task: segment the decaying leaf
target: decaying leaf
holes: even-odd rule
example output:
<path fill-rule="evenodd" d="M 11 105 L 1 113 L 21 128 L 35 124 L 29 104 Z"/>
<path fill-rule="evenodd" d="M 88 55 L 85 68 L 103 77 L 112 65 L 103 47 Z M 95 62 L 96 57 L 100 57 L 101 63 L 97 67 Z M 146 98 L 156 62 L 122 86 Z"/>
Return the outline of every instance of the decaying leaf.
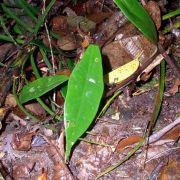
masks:
<path fill-rule="evenodd" d="M 66 50 L 67 51 L 76 49 L 77 47 L 76 39 L 75 39 L 74 35 L 69 34 L 65 36 L 64 36 L 59 39 L 57 43 L 59 48 L 63 50 Z"/>
<path fill-rule="evenodd" d="M 15 134 L 13 135 L 12 144 L 13 149 L 20 151 L 28 151 L 31 147 L 31 145 L 32 139 L 35 134 L 35 132 L 29 132 L 31 133 L 27 133 Z"/>
<path fill-rule="evenodd" d="M 79 27 L 81 29 L 85 32 L 90 32 L 94 30 L 96 25 L 93 21 L 89 20 L 86 18 L 82 16 L 69 16 L 68 15 L 67 20 L 68 25 L 72 27 L 73 28 L 75 28 Z"/>
<path fill-rule="evenodd" d="M 130 62 L 112 71 L 104 76 L 104 82 L 109 85 L 112 84 L 120 83 L 121 82 L 126 79 L 134 73 L 138 68 L 140 63 L 139 64 L 139 59 L 137 58 L 134 60 L 133 60 Z"/>
<path fill-rule="evenodd" d="M 143 138 L 139 136 L 135 135 L 133 136 L 131 136 L 120 141 L 117 146 L 116 148 L 116 152 L 121 153 L 126 149 L 124 148 L 129 148 L 130 147 L 136 143 L 137 143 L 143 140 Z"/>
<path fill-rule="evenodd" d="M 103 55 L 109 56 L 108 57 L 109 61 L 107 62 L 111 67 L 111 69 L 114 69 L 127 63 L 136 58 L 142 51 L 142 55 L 140 58 L 140 63 L 142 64 L 152 56 L 157 50 L 157 49 L 156 45 L 154 45 L 146 38 L 141 34 L 139 32 L 132 24 L 128 23 L 129 24 L 125 23 L 127 24 L 121 28 L 116 37 L 114 41 L 104 47 L 102 50 Z"/>

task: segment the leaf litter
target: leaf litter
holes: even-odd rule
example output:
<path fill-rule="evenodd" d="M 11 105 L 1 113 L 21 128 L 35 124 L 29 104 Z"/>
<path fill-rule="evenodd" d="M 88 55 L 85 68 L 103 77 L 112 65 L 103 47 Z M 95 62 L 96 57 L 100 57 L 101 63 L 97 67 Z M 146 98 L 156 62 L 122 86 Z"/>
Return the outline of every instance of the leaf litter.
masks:
<path fill-rule="evenodd" d="M 96 179 L 100 173 L 124 159 L 127 155 L 144 137 L 149 121 L 152 116 L 154 105 L 154 101 L 157 91 L 157 85 L 154 85 L 153 78 L 157 79 L 160 72 L 156 63 L 152 63 L 144 76 L 139 76 L 136 86 L 127 86 L 123 88 L 123 93 L 120 93 L 112 99 L 104 98 L 100 110 L 104 109 L 94 124 L 93 122 L 88 130 L 72 149 L 69 161 L 65 163 L 64 154 L 64 148 L 65 144 L 64 139 L 64 126 L 62 121 L 58 121 L 47 113 L 34 99 L 40 95 L 34 94 L 34 89 L 28 89 L 30 93 L 28 97 L 30 101 L 25 106 L 34 116 L 39 117 L 40 122 L 34 122 L 21 111 L 17 106 L 11 93 L 12 80 L 12 76 L 18 76 L 20 72 L 19 68 L 11 67 L 11 62 L 22 58 L 18 53 L 16 45 L 2 41 L 0 44 L 0 63 L 6 66 L 1 67 L 0 81 L 0 117 L 1 125 L 0 148 L 1 167 L 0 172 L 4 179 L 83 179 Z M 152 56 L 156 53 L 156 47 L 139 32 L 116 7 L 113 1 L 84 1 L 79 0 L 74 6 L 71 1 L 63 2 L 57 1 L 48 14 L 46 22 L 53 36 L 52 46 L 56 48 L 53 52 L 55 57 L 54 61 L 54 65 L 57 75 L 66 75 L 71 77 L 72 67 L 80 63 L 80 57 L 83 57 L 86 48 L 89 44 L 96 43 L 102 50 L 103 68 L 104 74 L 110 73 L 135 59 L 141 53 L 139 61 L 141 67 Z M 153 130 L 153 134 L 149 138 L 150 144 L 141 148 L 127 161 L 120 166 L 101 177 L 100 179 L 179 179 L 179 118 L 180 112 L 179 81 L 171 68 L 167 64 L 166 69 L 165 90 L 163 102 L 156 126 Z M 169 20 L 162 23 L 160 13 L 167 14 L 169 10 L 173 10 L 177 8 L 177 1 L 173 2 L 167 2 L 159 0 L 158 2 L 153 1 L 149 1 L 145 8 L 148 10 L 154 20 L 157 27 L 161 31 L 169 25 Z M 39 54 L 35 59 L 40 74 L 44 77 L 53 75 L 44 59 L 51 59 L 51 53 L 47 57 L 41 52 L 47 52 L 50 46 L 46 31 L 43 31 L 43 27 L 37 27 L 42 30 L 41 38 L 43 41 L 39 43 L 34 54 Z M 62 92 L 67 92 L 66 88 L 62 91 L 64 84 L 57 88 L 56 101 L 52 98 L 54 93 L 52 91 L 42 98 L 45 104 L 52 107 L 54 113 L 63 118 L 63 107 L 64 101 Z M 177 49 L 179 35 L 170 32 L 162 38 L 167 47 L 172 47 L 172 57 L 177 58 L 179 53 Z M 19 78 L 19 82 L 17 92 L 24 86 L 26 80 L 35 82 L 36 77 L 30 64 L 26 62 L 25 67 L 27 75 L 27 79 Z M 110 85 L 105 87 L 105 94 L 113 89 L 116 85 L 116 81 Z M 43 4 L 39 4 L 35 1 L 31 1 L 32 5 L 41 9 Z M 40 94 L 47 92 L 44 88 L 49 85 L 43 82 Z M 148 89 L 137 93 L 143 86 L 149 84 Z M 88 80 L 90 84 L 96 84 L 95 79 L 90 77 Z M 5 26 L 12 27 L 14 22 L 9 20 Z M 170 23 L 176 23 L 178 16 L 170 19 Z M 29 40 L 29 32 L 26 32 L 27 37 L 26 41 Z M 33 27 L 33 24 L 29 19 L 29 25 Z M 32 88 L 38 88 L 38 84 Z M 89 96 L 88 92 L 84 93 Z M 26 17 L 22 17 L 27 21 Z M 83 116 L 87 116 L 86 112 Z M 0 29 L 3 34 L 3 29 Z"/>

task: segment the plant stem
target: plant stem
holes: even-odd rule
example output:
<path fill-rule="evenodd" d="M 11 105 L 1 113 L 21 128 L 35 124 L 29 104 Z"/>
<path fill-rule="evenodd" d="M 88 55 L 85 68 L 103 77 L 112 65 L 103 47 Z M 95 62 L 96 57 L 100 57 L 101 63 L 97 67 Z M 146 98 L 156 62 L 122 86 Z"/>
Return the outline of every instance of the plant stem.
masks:
<path fill-rule="evenodd" d="M 178 9 L 174 11 L 162 16 L 162 20 L 165 20 L 171 18 L 180 14 L 180 9 Z"/>

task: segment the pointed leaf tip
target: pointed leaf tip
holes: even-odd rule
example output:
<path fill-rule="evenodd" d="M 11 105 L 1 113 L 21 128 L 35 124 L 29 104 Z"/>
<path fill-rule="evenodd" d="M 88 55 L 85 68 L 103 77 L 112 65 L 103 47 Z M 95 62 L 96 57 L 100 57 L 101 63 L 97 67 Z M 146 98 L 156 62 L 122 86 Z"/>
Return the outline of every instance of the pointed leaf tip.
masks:
<path fill-rule="evenodd" d="M 94 45 L 90 45 L 85 52 L 83 57 L 80 62 L 74 69 L 70 77 L 68 84 L 68 89 L 65 102 L 64 115 L 65 126 L 66 132 L 66 160 L 68 159 L 71 151 L 72 147 L 81 136 L 88 128 L 92 122 L 97 112 L 103 92 L 104 88 L 102 62 L 100 51 L 98 46 Z"/>

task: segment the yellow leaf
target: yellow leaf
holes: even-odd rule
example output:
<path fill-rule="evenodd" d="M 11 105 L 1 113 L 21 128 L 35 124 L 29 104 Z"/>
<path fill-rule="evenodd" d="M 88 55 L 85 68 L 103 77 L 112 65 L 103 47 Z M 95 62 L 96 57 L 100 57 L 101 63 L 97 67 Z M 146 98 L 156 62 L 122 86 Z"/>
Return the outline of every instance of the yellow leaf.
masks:
<path fill-rule="evenodd" d="M 139 59 L 142 54 L 141 52 L 136 58 L 128 63 L 124 64 L 126 65 L 121 66 L 118 68 L 112 71 L 104 76 L 104 80 L 105 84 L 109 85 L 114 84 L 120 83 L 121 82 L 129 77 L 134 73 L 135 73 L 138 68 L 140 64 Z"/>

